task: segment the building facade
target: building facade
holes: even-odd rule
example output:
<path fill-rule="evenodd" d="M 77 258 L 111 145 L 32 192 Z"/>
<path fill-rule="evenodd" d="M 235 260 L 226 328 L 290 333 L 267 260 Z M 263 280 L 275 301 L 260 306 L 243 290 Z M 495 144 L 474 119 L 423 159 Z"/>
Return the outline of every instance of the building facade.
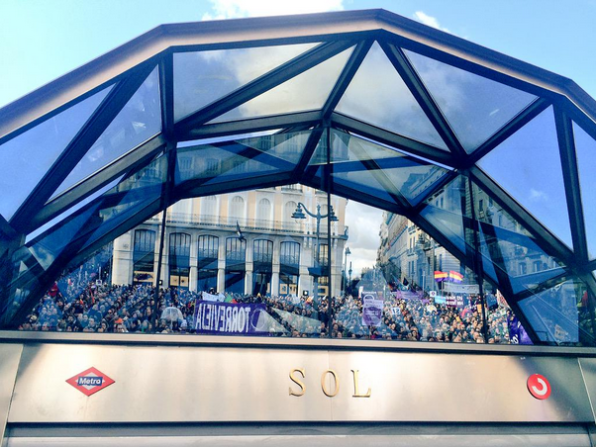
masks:
<path fill-rule="evenodd" d="M 316 218 L 306 214 L 306 219 L 292 218 L 299 203 L 315 213 L 318 208 L 322 216 L 328 215 L 327 196 L 315 189 L 296 184 L 282 187 L 259 189 L 253 191 L 183 200 L 168 209 L 161 269 L 164 273 L 161 286 L 165 288 L 175 287 L 195 291 L 212 291 L 226 293 L 278 296 L 314 294 L 314 278 L 308 269 L 315 266 L 317 247 L 319 243 L 319 260 L 322 275 L 318 280 L 319 296 L 328 295 L 328 275 L 330 271 L 333 293 L 341 293 L 343 257 L 348 236 L 348 228 L 345 224 L 347 199 L 334 197 L 331 206 L 338 220 L 331 223 L 331 269 L 329 270 L 327 219 L 321 218 L 318 239 Z M 161 214 L 114 240 L 113 272 L 111 280 L 113 284 L 134 284 L 149 283 L 154 285 L 157 277 Z M 244 241 L 239 238 L 237 228 L 241 231 Z"/>

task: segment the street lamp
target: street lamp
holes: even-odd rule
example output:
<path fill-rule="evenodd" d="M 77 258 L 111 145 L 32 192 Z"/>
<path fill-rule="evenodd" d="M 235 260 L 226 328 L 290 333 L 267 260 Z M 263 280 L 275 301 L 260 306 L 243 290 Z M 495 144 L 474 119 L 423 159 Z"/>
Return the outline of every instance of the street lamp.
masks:
<path fill-rule="evenodd" d="M 347 293 L 348 285 L 348 281 L 347 262 L 348 256 L 352 254 L 348 246 L 345 250 L 344 268 L 343 270 L 344 274 L 344 278 L 345 286 L 344 295 L 348 294 Z"/>
<path fill-rule="evenodd" d="M 314 286 L 313 297 L 318 297 L 318 279 L 321 275 L 322 271 L 319 265 L 320 261 L 320 246 L 319 242 L 320 232 L 320 223 L 322 219 L 328 218 L 332 222 L 337 222 L 338 220 L 331 205 L 329 211 L 326 215 L 321 214 L 321 205 L 317 203 L 317 210 L 316 214 L 309 211 L 303 203 L 299 202 L 295 211 L 291 217 L 295 219 L 306 219 L 305 211 L 310 216 L 316 219 L 316 235 L 315 258 L 313 268 L 309 268 L 309 272 L 314 278 Z M 327 250 L 331 250 L 330 246 Z M 329 272 L 331 267 L 329 266 Z M 328 281 L 331 281 L 330 277 Z"/>

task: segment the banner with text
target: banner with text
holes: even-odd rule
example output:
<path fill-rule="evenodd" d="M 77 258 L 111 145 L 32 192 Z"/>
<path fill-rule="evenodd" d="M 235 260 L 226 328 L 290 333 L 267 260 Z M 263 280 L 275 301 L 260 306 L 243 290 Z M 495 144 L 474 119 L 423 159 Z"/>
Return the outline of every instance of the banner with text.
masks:
<path fill-rule="evenodd" d="M 268 334 L 267 315 L 266 309 L 264 304 L 237 304 L 206 301 L 196 301 L 194 318 L 196 333 L 202 333 L 232 335 L 241 334 L 259 335 Z"/>

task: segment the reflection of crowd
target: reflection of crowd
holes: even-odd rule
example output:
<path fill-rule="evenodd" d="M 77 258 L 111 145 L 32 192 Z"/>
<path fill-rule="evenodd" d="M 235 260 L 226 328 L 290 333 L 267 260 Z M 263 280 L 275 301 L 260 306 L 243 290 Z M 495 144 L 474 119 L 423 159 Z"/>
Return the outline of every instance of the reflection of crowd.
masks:
<path fill-rule="evenodd" d="M 277 297 L 228 294 L 221 297 L 227 303 L 264 304 L 267 312 L 266 332 L 271 336 L 326 337 L 331 329 L 331 338 L 362 338 L 396 340 L 483 343 L 481 306 L 476 297 L 467 297 L 467 305 L 458 307 L 439 304 L 425 294 L 405 292 L 397 295 L 389 295 L 383 299 L 383 310 L 379 321 L 369 326 L 363 323 L 363 303 L 360 298 L 349 295 L 333 299 L 331 313 L 328 307 L 328 300 L 324 298 Z M 194 310 L 196 301 L 201 299 L 201 294 L 181 289 L 160 289 L 156 307 L 156 289 L 149 285 L 109 285 L 96 275 L 83 274 L 71 275 L 54 284 L 36 306 L 21 326 L 22 330 L 73 332 L 194 333 Z M 489 343 L 509 343 L 508 309 L 498 306 L 487 312 Z"/>

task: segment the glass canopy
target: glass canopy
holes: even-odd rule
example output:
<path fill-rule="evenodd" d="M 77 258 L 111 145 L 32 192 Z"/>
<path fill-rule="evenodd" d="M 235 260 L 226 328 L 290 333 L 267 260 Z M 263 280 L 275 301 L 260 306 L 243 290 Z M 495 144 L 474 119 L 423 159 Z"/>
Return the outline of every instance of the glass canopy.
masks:
<path fill-rule="evenodd" d="M 234 21 L 221 22 L 217 33 L 199 22 L 194 29 L 171 25 L 167 35 L 151 34 L 159 53 L 150 54 L 143 39 L 51 84 L 53 101 L 46 87 L 0 110 L 0 184 L 4 185 L 0 206 L 0 328 L 100 332 L 174 332 L 471 342 L 596 346 L 596 259 L 596 220 L 592 174 L 596 147 L 596 103 L 569 80 L 451 36 L 382 11 L 321 14 L 319 22 L 279 31 L 284 18 L 248 20 L 240 38 Z M 100 78 L 99 64 L 116 66 L 113 77 Z M 394 22 L 409 30 L 406 38 L 396 33 Z M 371 13 L 378 27 L 367 29 Z"/>

